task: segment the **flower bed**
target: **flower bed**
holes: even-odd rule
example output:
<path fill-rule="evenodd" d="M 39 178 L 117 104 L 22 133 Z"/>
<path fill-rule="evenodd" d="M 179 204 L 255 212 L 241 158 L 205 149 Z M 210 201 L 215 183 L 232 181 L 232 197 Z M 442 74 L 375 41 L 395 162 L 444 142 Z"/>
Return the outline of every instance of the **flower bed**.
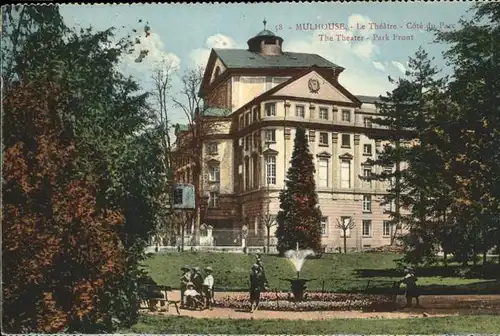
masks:
<path fill-rule="evenodd" d="M 306 293 L 304 301 L 294 303 L 292 294 L 284 292 L 267 292 L 262 294 L 259 309 L 265 310 L 288 311 L 320 311 L 331 310 L 335 311 L 348 310 L 391 310 L 395 308 L 392 296 L 357 294 L 325 293 L 314 292 L 310 293 Z M 250 309 L 249 297 L 247 293 L 222 297 L 216 300 L 215 306 L 224 308 L 245 309 Z"/>

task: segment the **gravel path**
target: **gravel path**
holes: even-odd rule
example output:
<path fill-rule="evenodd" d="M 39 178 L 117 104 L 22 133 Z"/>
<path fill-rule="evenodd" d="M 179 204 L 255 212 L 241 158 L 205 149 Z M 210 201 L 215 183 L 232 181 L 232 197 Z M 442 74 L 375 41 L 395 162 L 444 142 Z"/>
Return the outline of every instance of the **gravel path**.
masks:
<path fill-rule="evenodd" d="M 196 311 L 188 310 L 180 310 L 182 316 L 187 316 L 197 318 L 249 319 L 274 319 L 297 320 L 320 320 L 340 318 L 367 318 L 371 319 L 388 318 L 392 319 L 397 318 L 417 318 L 462 315 L 465 314 L 500 314 L 500 295 L 453 295 L 445 296 L 421 296 L 420 301 L 423 308 L 407 308 L 392 312 L 372 312 L 350 311 L 327 311 L 287 312 L 259 310 L 253 313 L 244 311 L 226 308 L 215 308 L 212 310 Z M 147 313 L 155 315 L 177 315 L 174 307 L 170 307 L 169 312 L 161 312 Z M 177 300 L 181 297 L 179 291 L 169 292 L 169 299 Z M 241 295 L 241 293 L 227 292 L 220 292 L 216 294 L 215 298 L 230 295 Z M 405 302 L 404 297 L 398 297 L 398 302 L 403 306 Z"/>

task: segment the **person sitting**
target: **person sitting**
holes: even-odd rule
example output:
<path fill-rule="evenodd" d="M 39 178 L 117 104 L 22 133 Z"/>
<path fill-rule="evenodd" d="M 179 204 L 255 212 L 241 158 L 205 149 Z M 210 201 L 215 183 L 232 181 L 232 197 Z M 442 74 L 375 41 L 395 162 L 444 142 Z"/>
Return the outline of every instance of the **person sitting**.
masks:
<path fill-rule="evenodd" d="M 205 309 L 209 309 L 212 310 L 212 304 L 214 297 L 214 278 L 212 274 L 213 270 L 212 267 L 209 266 L 205 268 L 205 273 L 206 271 L 207 275 L 204 280 L 203 284 L 203 288 L 205 299 Z"/>
<path fill-rule="evenodd" d="M 187 288 L 184 292 L 184 296 L 186 299 L 186 304 L 188 308 L 196 309 L 202 302 L 202 298 L 200 293 L 199 292 L 195 290 L 194 285 L 191 281 L 187 284 Z"/>
<path fill-rule="evenodd" d="M 407 302 L 406 307 L 411 307 L 412 305 L 412 299 L 415 298 L 416 302 L 416 307 L 419 307 L 419 294 L 418 287 L 416 283 L 418 280 L 414 273 L 410 268 L 406 268 L 405 270 L 405 274 L 404 278 L 400 281 L 400 283 L 404 283 L 406 286 L 406 298 Z"/>
<path fill-rule="evenodd" d="M 187 284 L 192 281 L 191 280 L 191 275 L 190 268 L 187 264 L 180 269 L 183 273 L 182 277 L 180 278 L 180 282 L 181 302 L 181 307 L 185 306 L 185 302 L 184 293 L 187 288 Z"/>
<path fill-rule="evenodd" d="M 203 289 L 203 277 L 200 271 L 200 268 L 198 267 L 193 267 L 193 272 L 191 278 L 191 282 L 193 283 L 194 287 L 194 289 L 200 293 L 202 293 Z"/>

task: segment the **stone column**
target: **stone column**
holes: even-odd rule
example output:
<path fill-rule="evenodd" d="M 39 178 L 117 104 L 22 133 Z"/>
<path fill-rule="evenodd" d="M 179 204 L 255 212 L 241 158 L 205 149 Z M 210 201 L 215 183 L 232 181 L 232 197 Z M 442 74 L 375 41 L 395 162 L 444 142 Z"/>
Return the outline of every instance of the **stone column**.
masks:
<path fill-rule="evenodd" d="M 360 186 L 360 181 L 359 177 L 360 171 L 360 155 L 361 153 L 359 148 L 360 140 L 360 134 L 354 134 L 354 149 L 353 154 L 354 158 L 353 167 L 354 176 L 353 185 L 355 190 L 359 190 Z"/>
<path fill-rule="evenodd" d="M 340 165 L 338 149 L 338 133 L 332 133 L 332 158 L 331 162 L 332 172 L 332 186 L 333 190 L 337 190 L 339 187 L 339 177 Z"/>

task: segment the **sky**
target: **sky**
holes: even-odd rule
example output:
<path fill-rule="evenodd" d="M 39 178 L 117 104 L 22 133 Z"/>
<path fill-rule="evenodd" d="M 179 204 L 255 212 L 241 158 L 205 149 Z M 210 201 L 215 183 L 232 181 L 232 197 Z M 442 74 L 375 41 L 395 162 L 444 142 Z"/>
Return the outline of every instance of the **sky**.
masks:
<path fill-rule="evenodd" d="M 362 2 L 358 3 L 302 3 L 224 4 L 171 4 L 91 5 L 60 5 L 60 10 L 67 24 L 76 28 L 86 28 L 90 26 L 99 31 L 113 27 L 117 28 L 117 36 L 136 35 L 141 41 L 141 46 L 149 50 L 148 56 L 140 63 L 133 62 L 138 55 L 125 56 L 120 67 L 126 74 L 134 76 L 145 90 L 151 90 L 151 72 L 164 60 L 171 63 L 176 71 L 173 77 L 171 92 L 174 96 L 182 90 L 180 78 L 187 69 L 206 65 L 211 48 L 247 48 L 246 42 L 264 28 L 263 20 L 267 21 L 266 28 L 284 39 L 283 51 L 315 53 L 345 68 L 344 72 L 339 76 L 339 82 L 353 94 L 378 96 L 392 89 L 387 76 L 395 78 L 402 77 L 407 69 L 409 59 L 421 45 L 434 59 L 434 63 L 447 74 L 447 68 L 441 52 L 448 47 L 433 43 L 433 34 L 426 30 L 429 24 L 446 31 L 457 26 L 459 18 L 472 16 L 467 11 L 472 5 L 467 2 L 429 2 L 407 3 Z M 172 108 L 172 122 L 186 122 L 181 112 Z M 152 33 L 146 38 L 141 29 L 134 33 L 132 29 L 142 28 L 147 21 Z M 319 25 L 317 30 L 300 29 L 308 24 Z"/>

